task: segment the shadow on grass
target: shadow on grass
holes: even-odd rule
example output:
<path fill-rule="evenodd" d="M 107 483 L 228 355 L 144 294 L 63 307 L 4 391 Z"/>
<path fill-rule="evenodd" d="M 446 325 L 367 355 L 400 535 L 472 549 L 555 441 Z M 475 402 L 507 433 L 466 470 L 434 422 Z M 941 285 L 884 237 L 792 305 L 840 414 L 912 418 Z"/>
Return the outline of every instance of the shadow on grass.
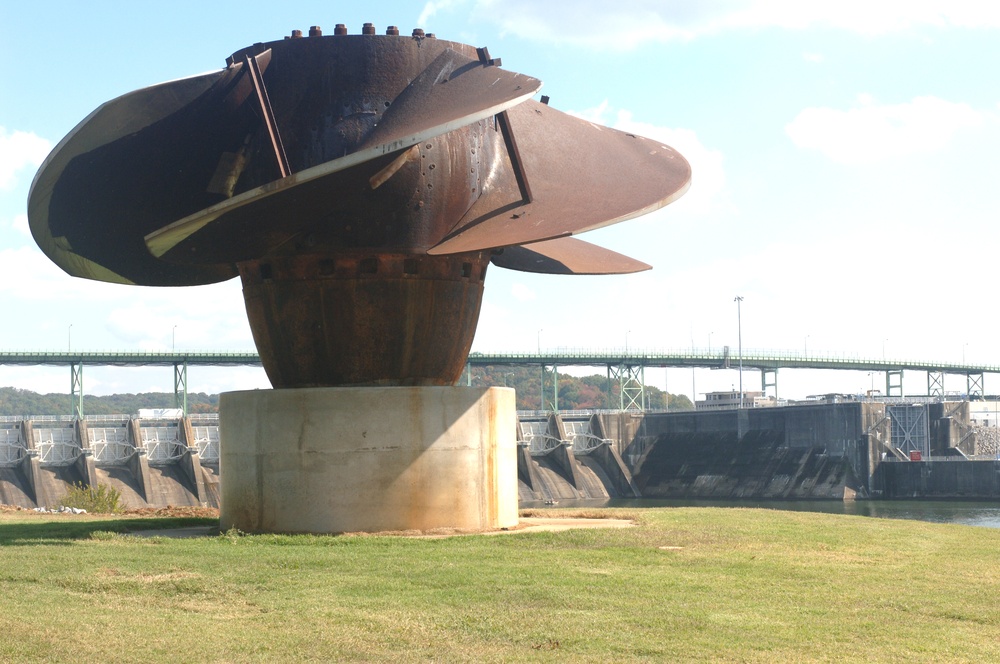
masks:
<path fill-rule="evenodd" d="M 69 545 L 75 540 L 90 539 L 95 532 L 109 532 L 127 534 L 132 532 L 200 526 L 218 526 L 219 522 L 218 518 L 190 517 L 165 517 L 163 518 L 116 518 L 74 521 L 66 520 L 53 520 L 49 522 L 27 522 L 9 521 L 0 523 L 0 546 L 49 545 Z"/>

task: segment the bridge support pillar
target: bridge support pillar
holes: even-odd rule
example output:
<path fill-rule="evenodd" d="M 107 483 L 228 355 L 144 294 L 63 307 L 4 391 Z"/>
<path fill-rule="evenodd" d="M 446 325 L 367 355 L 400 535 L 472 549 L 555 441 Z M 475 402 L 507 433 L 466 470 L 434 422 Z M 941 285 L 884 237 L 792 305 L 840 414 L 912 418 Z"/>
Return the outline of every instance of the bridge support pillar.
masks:
<path fill-rule="evenodd" d="M 552 404 L 554 413 L 559 413 L 558 396 L 558 366 L 555 364 L 553 364 L 552 372 L 553 378 L 553 397 Z"/>
<path fill-rule="evenodd" d="M 944 372 L 936 371 L 927 371 L 927 395 L 931 397 L 944 397 L 945 393 L 944 386 Z"/>
<path fill-rule="evenodd" d="M 969 399 L 978 399 L 983 397 L 984 393 L 983 373 L 969 373 L 967 376 L 967 395 Z"/>
<path fill-rule="evenodd" d="M 82 406 L 83 392 L 83 363 L 80 361 L 71 364 L 71 398 L 74 417 L 79 420 L 83 418 L 83 410 Z"/>
<path fill-rule="evenodd" d="M 768 396 L 768 388 L 773 388 L 773 397 L 777 398 L 778 394 L 777 387 L 777 368 L 771 369 L 761 369 L 761 379 L 762 393 L 765 397 Z"/>
<path fill-rule="evenodd" d="M 539 410 L 543 412 L 546 410 L 545 407 L 544 385 L 545 369 L 545 365 L 543 362 L 540 366 L 540 374 L 539 397 L 540 400 L 539 405 Z"/>
<path fill-rule="evenodd" d="M 903 370 L 886 370 L 886 396 L 891 397 L 903 397 L 903 391 L 902 380 L 903 378 Z"/>
<path fill-rule="evenodd" d="M 619 385 L 619 403 L 621 411 L 633 410 L 646 411 L 646 397 L 644 379 L 644 366 L 622 364 L 617 367 L 608 366 L 609 378 L 617 381 Z"/>
<path fill-rule="evenodd" d="M 182 363 L 174 363 L 174 407 L 181 409 L 184 416 L 187 417 L 187 360 Z"/>

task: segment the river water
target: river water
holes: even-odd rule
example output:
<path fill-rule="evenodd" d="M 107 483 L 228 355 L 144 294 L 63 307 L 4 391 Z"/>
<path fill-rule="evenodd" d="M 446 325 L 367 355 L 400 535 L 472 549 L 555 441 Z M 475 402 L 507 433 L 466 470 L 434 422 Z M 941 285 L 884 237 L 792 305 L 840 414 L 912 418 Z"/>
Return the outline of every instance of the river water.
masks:
<path fill-rule="evenodd" d="M 1000 528 L 1000 502 L 928 501 L 854 501 L 850 502 L 832 501 L 718 501 L 639 499 L 616 499 L 603 500 L 564 500 L 555 505 L 546 505 L 540 502 L 521 502 L 520 508 L 621 507 L 734 507 L 816 512 L 865 516 L 877 518 L 904 519 L 995 528 Z"/>

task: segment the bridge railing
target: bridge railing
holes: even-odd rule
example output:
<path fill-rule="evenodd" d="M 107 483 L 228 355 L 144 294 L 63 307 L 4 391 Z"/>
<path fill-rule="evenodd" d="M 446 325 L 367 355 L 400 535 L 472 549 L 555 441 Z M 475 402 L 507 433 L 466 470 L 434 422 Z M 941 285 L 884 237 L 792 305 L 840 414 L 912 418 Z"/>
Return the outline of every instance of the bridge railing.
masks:
<path fill-rule="evenodd" d="M 580 348 L 557 347 L 540 349 L 535 352 L 484 353 L 476 351 L 469 355 L 470 364 L 559 364 L 581 366 L 599 366 L 621 364 L 643 364 L 647 366 L 689 366 L 716 367 L 726 365 L 736 367 L 742 359 L 743 368 L 820 368 L 885 371 L 907 369 L 963 374 L 974 373 L 1000 373 L 1000 365 L 913 360 L 834 352 L 781 350 L 744 349 L 741 353 L 733 349 L 697 348 L 666 349 L 613 347 L 609 348 Z"/>

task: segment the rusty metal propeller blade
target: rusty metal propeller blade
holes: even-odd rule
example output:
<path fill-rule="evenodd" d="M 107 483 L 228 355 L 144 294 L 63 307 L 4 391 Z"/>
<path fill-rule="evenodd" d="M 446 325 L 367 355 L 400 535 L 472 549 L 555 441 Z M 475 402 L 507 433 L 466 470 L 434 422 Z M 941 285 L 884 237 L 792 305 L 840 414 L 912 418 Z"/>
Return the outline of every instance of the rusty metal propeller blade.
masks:
<path fill-rule="evenodd" d="M 358 166 L 492 116 L 531 97 L 541 86 L 540 80 L 476 61 L 449 48 L 439 54 L 392 102 L 376 127 L 357 150 L 341 158 L 314 166 L 241 194 L 169 224 L 146 235 L 145 244 L 154 256 L 177 260 L 178 254 L 185 257 L 207 254 L 198 245 L 219 247 L 219 235 L 241 234 L 239 245 L 229 244 L 233 252 L 223 258 L 229 261 L 237 261 L 259 256 L 289 240 L 301 231 L 308 220 L 300 218 L 296 225 L 289 225 L 286 221 L 247 235 L 244 220 L 261 218 L 258 209 L 269 196 L 280 194 L 301 198 L 293 189 L 317 179 L 326 183 L 318 187 L 336 189 L 340 182 L 339 174 Z M 225 227 L 200 242 L 184 242 L 210 224 Z M 281 207 L 276 202 L 268 208 Z"/>
<path fill-rule="evenodd" d="M 379 148 L 385 153 L 408 147 L 428 137 L 436 136 L 494 115 L 529 98 L 541 88 L 542 82 L 535 78 L 482 63 L 464 56 L 452 49 L 447 49 L 437 56 L 417 78 L 394 100 L 360 150 Z"/>
<path fill-rule="evenodd" d="M 226 84 L 238 71 L 221 70 L 215 72 L 159 84 L 131 92 L 103 104 L 82 121 L 52 150 L 39 170 L 31 187 L 28 203 L 30 229 L 38 245 L 50 259 L 71 275 L 117 283 L 133 283 L 135 275 L 125 276 L 120 270 L 77 252 L 69 241 L 58 230 L 63 223 L 60 214 L 72 216 L 74 224 L 82 212 L 80 203 L 51 210 L 53 192 L 58 182 L 65 189 L 67 182 L 59 182 L 71 162 L 120 139 L 131 136 L 172 115 L 218 84 Z M 185 283 L 202 283 L 231 278 L 235 273 L 229 268 L 224 270 L 210 269 L 200 275 L 187 273 Z M 84 201 L 100 193 L 90 189 Z M 155 272 L 158 268 L 146 265 Z"/>
<path fill-rule="evenodd" d="M 505 268 L 519 271 L 550 274 L 599 275 L 632 273 L 651 269 L 650 265 L 605 248 L 571 237 L 565 237 L 524 245 L 506 247 L 490 259 L 493 264 Z"/>
<path fill-rule="evenodd" d="M 520 165 L 531 184 L 532 201 L 526 203 L 514 187 L 496 188 L 481 198 L 448 237 L 427 252 L 431 254 L 457 253 L 563 237 L 623 221 L 659 209 L 680 197 L 689 188 L 691 171 L 688 162 L 675 150 L 659 142 L 594 124 L 558 111 L 538 102 L 529 101 L 507 110 L 511 130 L 520 148 Z"/>

